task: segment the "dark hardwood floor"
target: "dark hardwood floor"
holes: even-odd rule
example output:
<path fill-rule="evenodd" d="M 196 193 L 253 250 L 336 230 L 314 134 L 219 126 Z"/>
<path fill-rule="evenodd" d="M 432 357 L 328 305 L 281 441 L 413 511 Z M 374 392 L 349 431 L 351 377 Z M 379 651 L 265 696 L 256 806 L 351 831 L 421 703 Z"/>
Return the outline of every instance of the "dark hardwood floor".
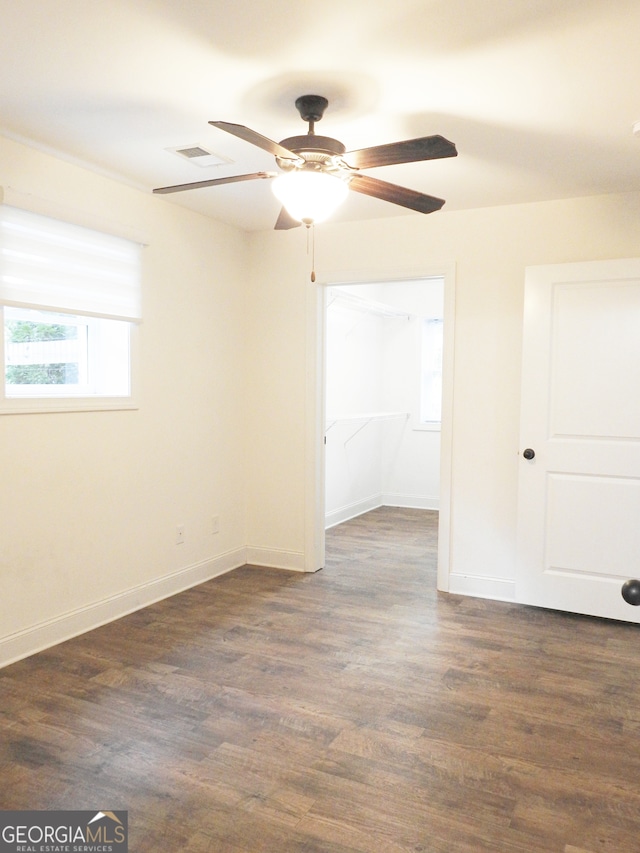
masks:
<path fill-rule="evenodd" d="M 439 594 L 435 592 L 436 513 L 383 508 L 329 531 L 327 568 L 313 576 L 246 567 L 0 671 L 0 809 L 128 809 L 131 853 L 408 853 L 638 853 L 640 849 L 640 634 L 637 627 L 495 602 Z"/>

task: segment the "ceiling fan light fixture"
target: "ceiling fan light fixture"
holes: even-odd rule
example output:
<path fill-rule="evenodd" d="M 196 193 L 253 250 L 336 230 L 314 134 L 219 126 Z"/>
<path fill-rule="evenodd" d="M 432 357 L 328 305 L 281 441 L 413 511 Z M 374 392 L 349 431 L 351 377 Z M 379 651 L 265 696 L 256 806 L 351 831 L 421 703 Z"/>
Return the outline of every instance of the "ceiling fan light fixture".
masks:
<path fill-rule="evenodd" d="M 320 171 L 297 169 L 278 176 L 272 184 L 272 189 L 276 197 L 283 205 L 292 218 L 307 224 L 323 222 L 344 202 L 348 194 L 348 185 L 345 179 Z"/>

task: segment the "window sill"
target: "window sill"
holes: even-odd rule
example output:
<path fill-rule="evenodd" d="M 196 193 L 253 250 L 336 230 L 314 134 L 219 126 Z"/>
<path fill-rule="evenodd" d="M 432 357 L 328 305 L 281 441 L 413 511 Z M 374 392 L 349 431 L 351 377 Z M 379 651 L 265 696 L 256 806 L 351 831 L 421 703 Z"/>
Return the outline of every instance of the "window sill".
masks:
<path fill-rule="evenodd" d="M 412 424 L 412 428 L 414 431 L 437 432 L 441 432 L 441 423 L 437 422 L 423 423 L 414 421 Z"/>
<path fill-rule="evenodd" d="M 15 398 L 0 400 L 0 415 L 20 414 L 55 413 L 66 413 L 88 411 L 138 410 L 139 406 L 136 400 L 130 397 L 124 398 L 120 397 L 108 398 L 104 397 L 92 398 L 70 398 L 53 398 L 43 399 Z"/>

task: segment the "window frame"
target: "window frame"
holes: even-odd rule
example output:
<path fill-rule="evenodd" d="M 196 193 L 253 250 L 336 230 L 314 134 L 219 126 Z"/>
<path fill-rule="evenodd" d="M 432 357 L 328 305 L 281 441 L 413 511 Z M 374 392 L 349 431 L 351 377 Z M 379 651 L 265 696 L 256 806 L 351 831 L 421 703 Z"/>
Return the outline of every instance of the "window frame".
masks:
<path fill-rule="evenodd" d="M 422 421 L 424 385 L 425 357 L 425 327 L 430 323 L 438 323 L 442 328 L 442 332 L 444 336 L 444 316 L 421 316 L 417 325 L 418 350 L 417 410 L 412 426 L 413 430 L 432 432 L 440 432 L 442 428 L 442 409 L 443 403 L 442 396 L 443 390 L 441 386 L 440 420 L 428 421 Z M 444 367 L 444 338 L 443 336 L 440 369 L 440 381 L 442 387 Z"/>
<path fill-rule="evenodd" d="M 125 317 L 120 313 L 102 313 L 102 308 L 95 312 L 72 304 L 62 309 L 25 301 L 14 301 L 15 296 L 0 300 L 0 415 L 5 414 L 123 410 L 139 409 L 140 335 L 141 312 L 139 311 L 142 285 L 141 254 L 137 263 L 137 312 Z M 6 377 L 5 327 L 5 307 L 24 307 L 54 314 L 66 313 L 77 318 L 116 320 L 128 324 L 129 361 L 128 365 L 129 391 L 127 395 L 110 395 L 102 393 L 64 393 L 63 386 L 55 386 L 57 390 L 50 396 L 7 396 Z M 36 217 L 46 217 L 59 224 L 92 231 L 108 240 L 115 237 L 135 245 L 142 251 L 147 242 L 119 227 L 113 228 L 100 222 L 88 221 L 76 211 L 71 215 L 56 205 L 4 188 L 0 188 L 0 202 L 22 211 L 21 215 L 32 214 Z"/>
<path fill-rule="evenodd" d="M 138 324 L 129 322 L 129 395 L 123 396 L 89 395 L 56 393 L 46 397 L 26 396 L 7 396 L 5 378 L 5 342 L 4 305 L 0 304 L 0 371 L 2 380 L 0 384 L 0 414 L 26 414 L 44 412 L 70 412 L 89 411 L 134 410 L 139 408 L 138 392 L 139 332 Z M 88 316 L 77 314 L 76 316 Z"/>

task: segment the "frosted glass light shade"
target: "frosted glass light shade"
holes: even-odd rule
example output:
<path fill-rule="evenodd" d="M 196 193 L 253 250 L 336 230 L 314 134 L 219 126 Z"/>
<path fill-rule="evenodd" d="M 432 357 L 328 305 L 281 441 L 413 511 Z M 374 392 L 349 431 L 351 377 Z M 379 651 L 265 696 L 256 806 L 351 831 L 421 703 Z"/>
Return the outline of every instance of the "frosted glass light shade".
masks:
<path fill-rule="evenodd" d="M 276 197 L 284 206 L 289 214 L 295 219 L 305 223 L 320 222 L 328 218 L 345 199 L 348 193 L 348 187 L 345 181 L 332 175 L 322 172 L 296 170 L 282 175 L 275 179 L 272 184 L 272 189 Z"/>

